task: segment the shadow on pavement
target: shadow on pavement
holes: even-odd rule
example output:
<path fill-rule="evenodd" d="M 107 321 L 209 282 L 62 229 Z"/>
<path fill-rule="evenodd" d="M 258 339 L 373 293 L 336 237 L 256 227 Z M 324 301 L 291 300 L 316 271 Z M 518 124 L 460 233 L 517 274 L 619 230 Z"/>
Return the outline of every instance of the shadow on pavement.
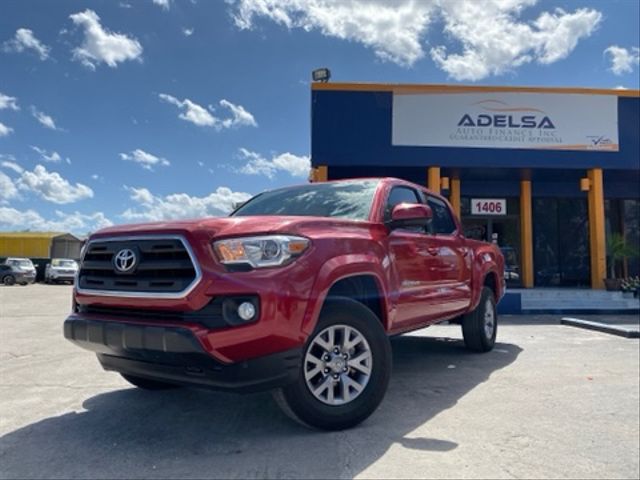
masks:
<path fill-rule="evenodd" d="M 455 430 L 448 439 L 407 437 L 439 413 L 456 405 L 458 400 L 499 370 L 515 361 L 522 349 L 514 345 L 499 343 L 494 351 L 483 355 L 467 353 L 461 341 L 442 338 L 404 336 L 393 339 L 394 371 L 387 396 L 378 411 L 360 426 L 352 430 L 332 433 L 312 431 L 296 424 L 282 414 L 268 393 L 243 396 L 224 393 L 186 389 L 162 392 L 146 392 L 133 388 L 114 391 L 94 396 L 83 403 L 84 410 L 45 419 L 0 437 L 0 477 L 9 478 L 59 477 L 68 478 L 177 478 L 229 477 L 252 478 L 276 477 L 315 478 L 352 477 L 380 459 L 394 443 L 415 451 L 446 452 L 457 448 Z"/>

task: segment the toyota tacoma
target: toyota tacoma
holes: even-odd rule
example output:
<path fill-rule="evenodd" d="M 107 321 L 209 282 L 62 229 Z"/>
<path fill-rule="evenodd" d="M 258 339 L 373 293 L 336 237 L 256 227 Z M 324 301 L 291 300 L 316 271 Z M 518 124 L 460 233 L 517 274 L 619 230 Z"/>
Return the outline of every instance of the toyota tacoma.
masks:
<path fill-rule="evenodd" d="M 95 354 L 104 369 L 118 372 L 134 386 L 152 390 L 192 386 L 247 392 L 270 389 L 287 414 L 309 426 L 333 430 L 352 427 L 370 416 L 382 401 L 390 378 L 392 358 L 389 337 L 445 321 L 461 324 L 465 345 L 473 351 L 486 352 L 494 347 L 497 329 L 496 305 L 504 293 L 504 259 L 497 246 L 465 238 L 459 221 L 446 199 L 416 184 L 391 177 L 315 183 L 269 191 L 255 196 L 226 217 L 109 227 L 91 235 L 84 248 L 73 296 L 73 310 L 64 323 L 64 337 Z"/>

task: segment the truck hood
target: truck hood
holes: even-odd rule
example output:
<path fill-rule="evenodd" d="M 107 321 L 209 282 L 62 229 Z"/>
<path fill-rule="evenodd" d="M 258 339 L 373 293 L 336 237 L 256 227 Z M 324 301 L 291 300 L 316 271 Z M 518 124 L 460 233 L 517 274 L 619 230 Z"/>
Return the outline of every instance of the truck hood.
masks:
<path fill-rule="evenodd" d="M 298 216 L 245 216 L 243 217 L 216 217 L 201 219 L 130 224 L 109 227 L 98 231 L 91 238 L 97 238 L 113 236 L 159 234 L 174 234 L 178 233 L 197 234 L 205 233 L 211 237 L 224 237 L 276 233 L 303 233 L 308 229 L 335 228 L 341 226 L 370 226 L 368 222 L 322 217 Z"/>

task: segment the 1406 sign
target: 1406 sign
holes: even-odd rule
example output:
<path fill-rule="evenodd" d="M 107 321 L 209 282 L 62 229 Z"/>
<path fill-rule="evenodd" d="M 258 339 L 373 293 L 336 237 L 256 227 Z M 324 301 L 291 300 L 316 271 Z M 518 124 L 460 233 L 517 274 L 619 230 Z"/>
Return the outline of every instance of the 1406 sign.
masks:
<path fill-rule="evenodd" d="M 471 199 L 471 215 L 507 215 L 507 210 L 506 199 Z"/>

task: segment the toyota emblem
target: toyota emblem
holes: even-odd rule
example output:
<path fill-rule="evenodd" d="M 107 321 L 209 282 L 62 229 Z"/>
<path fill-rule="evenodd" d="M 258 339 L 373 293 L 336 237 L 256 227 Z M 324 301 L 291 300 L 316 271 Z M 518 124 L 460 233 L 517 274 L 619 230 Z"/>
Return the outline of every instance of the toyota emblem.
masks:
<path fill-rule="evenodd" d="M 129 272 L 133 270 L 137 263 L 137 258 L 136 254 L 133 250 L 129 249 L 121 249 L 115 256 L 113 261 L 116 271 L 121 273 L 125 273 Z"/>

